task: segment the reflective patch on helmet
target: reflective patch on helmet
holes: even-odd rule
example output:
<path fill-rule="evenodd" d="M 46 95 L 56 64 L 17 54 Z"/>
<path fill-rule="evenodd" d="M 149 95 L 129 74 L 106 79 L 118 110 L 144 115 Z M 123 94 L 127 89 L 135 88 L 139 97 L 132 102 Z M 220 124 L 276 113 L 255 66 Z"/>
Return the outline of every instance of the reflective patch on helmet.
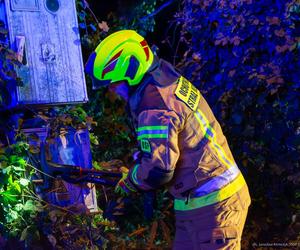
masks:
<path fill-rule="evenodd" d="M 135 56 L 131 56 L 129 60 L 129 65 L 126 72 L 125 76 L 131 78 L 129 79 L 134 79 L 140 65 L 139 61 L 137 60 Z"/>
<path fill-rule="evenodd" d="M 141 147 L 141 150 L 146 153 L 151 153 L 152 149 L 151 151 L 151 146 L 149 141 L 145 139 L 142 139 L 140 143 Z"/>
<path fill-rule="evenodd" d="M 147 42 L 145 41 L 147 40 L 143 40 L 143 41 L 139 43 L 144 47 L 144 46 L 148 46 Z"/>
<path fill-rule="evenodd" d="M 149 59 L 149 55 L 150 55 L 148 46 L 143 48 L 146 55 L 146 61 L 150 60 Z"/>
<path fill-rule="evenodd" d="M 121 50 L 110 59 L 105 65 L 105 67 L 118 58 L 119 58 L 123 50 L 124 49 Z"/>
<path fill-rule="evenodd" d="M 116 54 L 106 63 L 102 72 L 102 78 L 104 78 L 104 77 L 107 73 L 112 71 L 115 67 L 118 61 L 118 59 L 120 56 L 123 50 L 123 49 L 121 50 Z"/>
<path fill-rule="evenodd" d="M 115 67 L 117 63 L 117 60 L 114 61 L 103 69 L 102 74 L 102 79 L 108 72 L 112 72 L 110 71 L 114 70 Z"/>
<path fill-rule="evenodd" d="M 148 61 L 150 56 L 150 53 L 148 44 L 146 40 L 144 40 L 141 42 L 140 43 L 142 46 L 146 55 L 146 61 Z"/>

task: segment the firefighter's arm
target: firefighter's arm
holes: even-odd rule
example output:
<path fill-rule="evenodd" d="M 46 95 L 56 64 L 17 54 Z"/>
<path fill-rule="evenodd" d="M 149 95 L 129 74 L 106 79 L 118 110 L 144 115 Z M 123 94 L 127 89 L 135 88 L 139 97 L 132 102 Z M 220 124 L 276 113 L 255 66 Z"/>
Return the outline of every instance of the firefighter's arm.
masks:
<path fill-rule="evenodd" d="M 164 110 L 148 110 L 140 113 L 138 119 L 137 138 L 142 154 L 140 161 L 130 171 L 125 181 L 132 187 L 134 187 L 138 190 L 146 191 L 156 189 L 167 183 L 172 179 L 177 161 L 179 156 L 178 134 L 183 123 L 180 117 L 174 111 Z"/>

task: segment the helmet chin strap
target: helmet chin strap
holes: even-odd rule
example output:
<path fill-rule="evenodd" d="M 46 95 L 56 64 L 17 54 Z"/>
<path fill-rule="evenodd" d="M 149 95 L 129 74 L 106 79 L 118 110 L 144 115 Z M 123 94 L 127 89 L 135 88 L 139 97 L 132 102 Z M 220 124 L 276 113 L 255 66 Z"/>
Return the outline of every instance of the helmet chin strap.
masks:
<path fill-rule="evenodd" d="M 111 84 L 109 88 L 110 91 L 112 91 L 122 98 L 124 100 L 127 102 L 128 102 L 129 98 L 129 86 L 127 82 L 126 81 L 122 81 L 122 82 L 115 84 Z"/>
<path fill-rule="evenodd" d="M 147 72 L 148 73 L 149 73 L 153 71 L 158 68 L 159 64 L 159 57 L 156 55 L 154 55 L 154 58 L 152 63 L 150 67 Z"/>

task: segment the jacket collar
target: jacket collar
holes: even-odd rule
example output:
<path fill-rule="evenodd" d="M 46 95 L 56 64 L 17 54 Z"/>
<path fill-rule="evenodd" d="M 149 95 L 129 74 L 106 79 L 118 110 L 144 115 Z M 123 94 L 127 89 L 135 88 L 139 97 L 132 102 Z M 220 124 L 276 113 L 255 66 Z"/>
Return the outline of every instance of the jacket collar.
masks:
<path fill-rule="evenodd" d="M 180 76 L 180 75 L 170 63 L 162 59 L 158 59 L 156 63 L 158 65 L 152 69 L 152 71 L 150 67 L 150 71 L 147 73 L 149 73 L 157 84 L 160 86 L 167 86 L 172 84 L 176 82 Z"/>
<path fill-rule="evenodd" d="M 156 56 L 152 65 L 149 70 L 145 75 L 143 79 L 138 86 L 133 89 L 130 90 L 130 98 L 128 104 L 131 111 L 131 115 L 134 116 L 135 111 L 137 110 L 142 98 L 144 90 L 150 83 L 162 87 L 170 85 L 176 82 L 180 76 L 180 75 L 170 63 L 162 59 L 160 59 Z"/>

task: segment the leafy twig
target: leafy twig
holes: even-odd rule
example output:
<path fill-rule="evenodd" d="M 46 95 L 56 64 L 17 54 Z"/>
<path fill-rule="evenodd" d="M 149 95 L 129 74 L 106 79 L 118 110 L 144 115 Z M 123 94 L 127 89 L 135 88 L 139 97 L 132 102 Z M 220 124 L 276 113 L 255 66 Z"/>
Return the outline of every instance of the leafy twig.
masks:
<path fill-rule="evenodd" d="M 169 0 L 169 1 L 160 6 L 158 9 L 146 16 L 141 18 L 142 22 L 143 21 L 156 15 L 165 8 L 172 4 L 174 1 L 175 0 Z"/>

